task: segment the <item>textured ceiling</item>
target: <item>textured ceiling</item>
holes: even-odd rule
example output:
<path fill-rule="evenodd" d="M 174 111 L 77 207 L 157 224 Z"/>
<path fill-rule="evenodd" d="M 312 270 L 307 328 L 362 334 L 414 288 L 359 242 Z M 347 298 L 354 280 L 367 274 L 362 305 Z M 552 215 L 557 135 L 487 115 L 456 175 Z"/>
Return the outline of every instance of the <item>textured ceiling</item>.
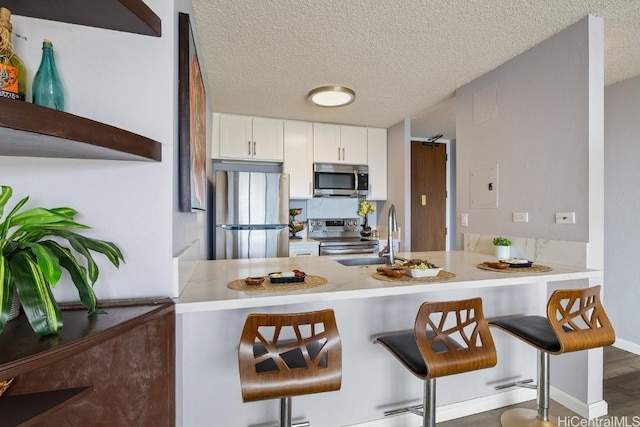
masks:
<path fill-rule="evenodd" d="M 605 81 L 608 85 L 640 74 L 640 0 L 267 0 L 192 0 L 194 18 L 200 46 L 199 55 L 206 74 L 214 111 L 262 116 L 379 127 L 388 127 L 405 118 L 412 119 L 413 136 L 428 136 L 442 132 L 446 138 L 455 138 L 455 89 L 484 74 L 589 14 L 602 17 L 605 22 Z M 306 101 L 306 94 L 310 89 L 325 84 L 345 84 L 356 91 L 356 101 L 349 106 L 333 109 L 314 107 Z"/>

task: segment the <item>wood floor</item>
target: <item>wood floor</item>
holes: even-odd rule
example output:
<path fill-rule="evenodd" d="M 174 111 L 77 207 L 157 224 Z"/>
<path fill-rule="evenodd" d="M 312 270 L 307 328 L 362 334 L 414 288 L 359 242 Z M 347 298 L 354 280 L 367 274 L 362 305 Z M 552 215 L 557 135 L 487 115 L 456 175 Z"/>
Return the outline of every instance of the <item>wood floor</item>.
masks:
<path fill-rule="evenodd" d="M 604 399 L 608 404 L 609 414 L 603 419 L 627 417 L 628 426 L 640 426 L 640 356 L 612 347 L 605 347 L 604 352 L 604 376 L 603 391 Z M 438 424 L 438 427 L 495 427 L 500 426 L 500 416 L 507 408 L 501 408 L 496 410 L 488 411 L 483 413 Z M 556 417 L 577 416 L 575 413 L 558 404 L 552 400 L 550 407 L 550 415 Z M 530 401 L 513 407 L 536 409 L 535 401 Z M 607 424 L 584 424 L 571 420 L 578 425 L 603 425 L 619 425 L 613 423 Z"/>

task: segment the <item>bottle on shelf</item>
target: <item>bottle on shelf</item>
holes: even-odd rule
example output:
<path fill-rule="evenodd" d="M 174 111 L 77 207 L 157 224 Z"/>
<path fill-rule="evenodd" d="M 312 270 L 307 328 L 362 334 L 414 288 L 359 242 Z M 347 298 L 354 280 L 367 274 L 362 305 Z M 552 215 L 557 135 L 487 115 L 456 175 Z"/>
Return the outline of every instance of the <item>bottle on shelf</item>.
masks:
<path fill-rule="evenodd" d="M 64 111 L 64 95 L 63 88 L 55 63 L 53 51 L 53 46 L 51 40 L 45 39 L 43 42 L 41 62 L 34 78 L 32 87 L 33 103 L 39 105 L 62 111 Z"/>
<path fill-rule="evenodd" d="M 22 60 L 14 53 L 11 41 L 12 27 L 10 20 L 11 13 L 9 9 L 2 7 L 0 10 L 0 96 L 12 99 L 25 100 L 26 84 L 26 68 Z"/>

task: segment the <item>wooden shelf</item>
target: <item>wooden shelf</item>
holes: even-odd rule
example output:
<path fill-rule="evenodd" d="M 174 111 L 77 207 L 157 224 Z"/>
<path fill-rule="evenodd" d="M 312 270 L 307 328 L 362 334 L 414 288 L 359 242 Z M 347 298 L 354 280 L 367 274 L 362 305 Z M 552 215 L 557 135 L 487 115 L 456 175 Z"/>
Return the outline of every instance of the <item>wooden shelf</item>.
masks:
<path fill-rule="evenodd" d="M 0 156 L 15 156 L 126 160 L 161 161 L 161 144 L 155 140 L 102 123 L 71 114 L 40 106 L 26 102 L 0 98 Z"/>
<path fill-rule="evenodd" d="M 107 29 L 161 37 L 161 19 L 141 0 L 101 0 L 97 1 L 75 0 L 5 0 L 2 5 L 10 10 L 13 14 L 23 16 Z"/>

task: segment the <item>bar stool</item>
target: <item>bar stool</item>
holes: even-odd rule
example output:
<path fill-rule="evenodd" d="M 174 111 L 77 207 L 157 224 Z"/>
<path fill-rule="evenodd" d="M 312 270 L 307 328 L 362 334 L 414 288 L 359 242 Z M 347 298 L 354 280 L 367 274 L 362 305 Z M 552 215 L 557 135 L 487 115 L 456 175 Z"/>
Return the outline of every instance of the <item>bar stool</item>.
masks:
<path fill-rule="evenodd" d="M 615 333 L 602 305 L 599 295 L 601 287 L 597 285 L 590 288 L 570 290 L 555 290 L 547 302 L 547 317 L 534 315 L 526 316 L 516 316 L 489 321 L 490 326 L 499 328 L 532 346 L 538 350 L 538 360 L 537 411 L 522 408 L 507 410 L 501 416 L 502 427 L 517 426 L 556 426 L 549 418 L 549 402 L 550 382 L 549 355 L 566 353 L 611 345 L 615 340 Z M 509 385 L 520 385 L 516 383 Z"/>
<path fill-rule="evenodd" d="M 312 312 L 289 314 L 249 314 L 245 322 L 238 350 L 239 370 L 243 400 L 247 402 L 271 399 L 280 399 L 280 427 L 292 427 L 291 410 L 292 396 L 339 390 L 341 386 L 342 370 L 341 341 L 338 332 L 333 309 Z M 308 421 L 294 426 L 309 426 Z"/>
<path fill-rule="evenodd" d="M 495 366 L 497 362 L 496 349 L 486 321 L 483 315 L 481 298 L 475 298 L 459 301 L 423 303 L 418 312 L 413 331 L 388 334 L 377 337 L 374 342 L 382 345 L 388 350 L 413 374 L 424 381 L 424 389 L 422 410 L 417 406 L 385 412 L 385 416 L 405 412 L 409 412 L 423 416 L 423 427 L 435 427 L 436 403 L 436 378 Z"/>

